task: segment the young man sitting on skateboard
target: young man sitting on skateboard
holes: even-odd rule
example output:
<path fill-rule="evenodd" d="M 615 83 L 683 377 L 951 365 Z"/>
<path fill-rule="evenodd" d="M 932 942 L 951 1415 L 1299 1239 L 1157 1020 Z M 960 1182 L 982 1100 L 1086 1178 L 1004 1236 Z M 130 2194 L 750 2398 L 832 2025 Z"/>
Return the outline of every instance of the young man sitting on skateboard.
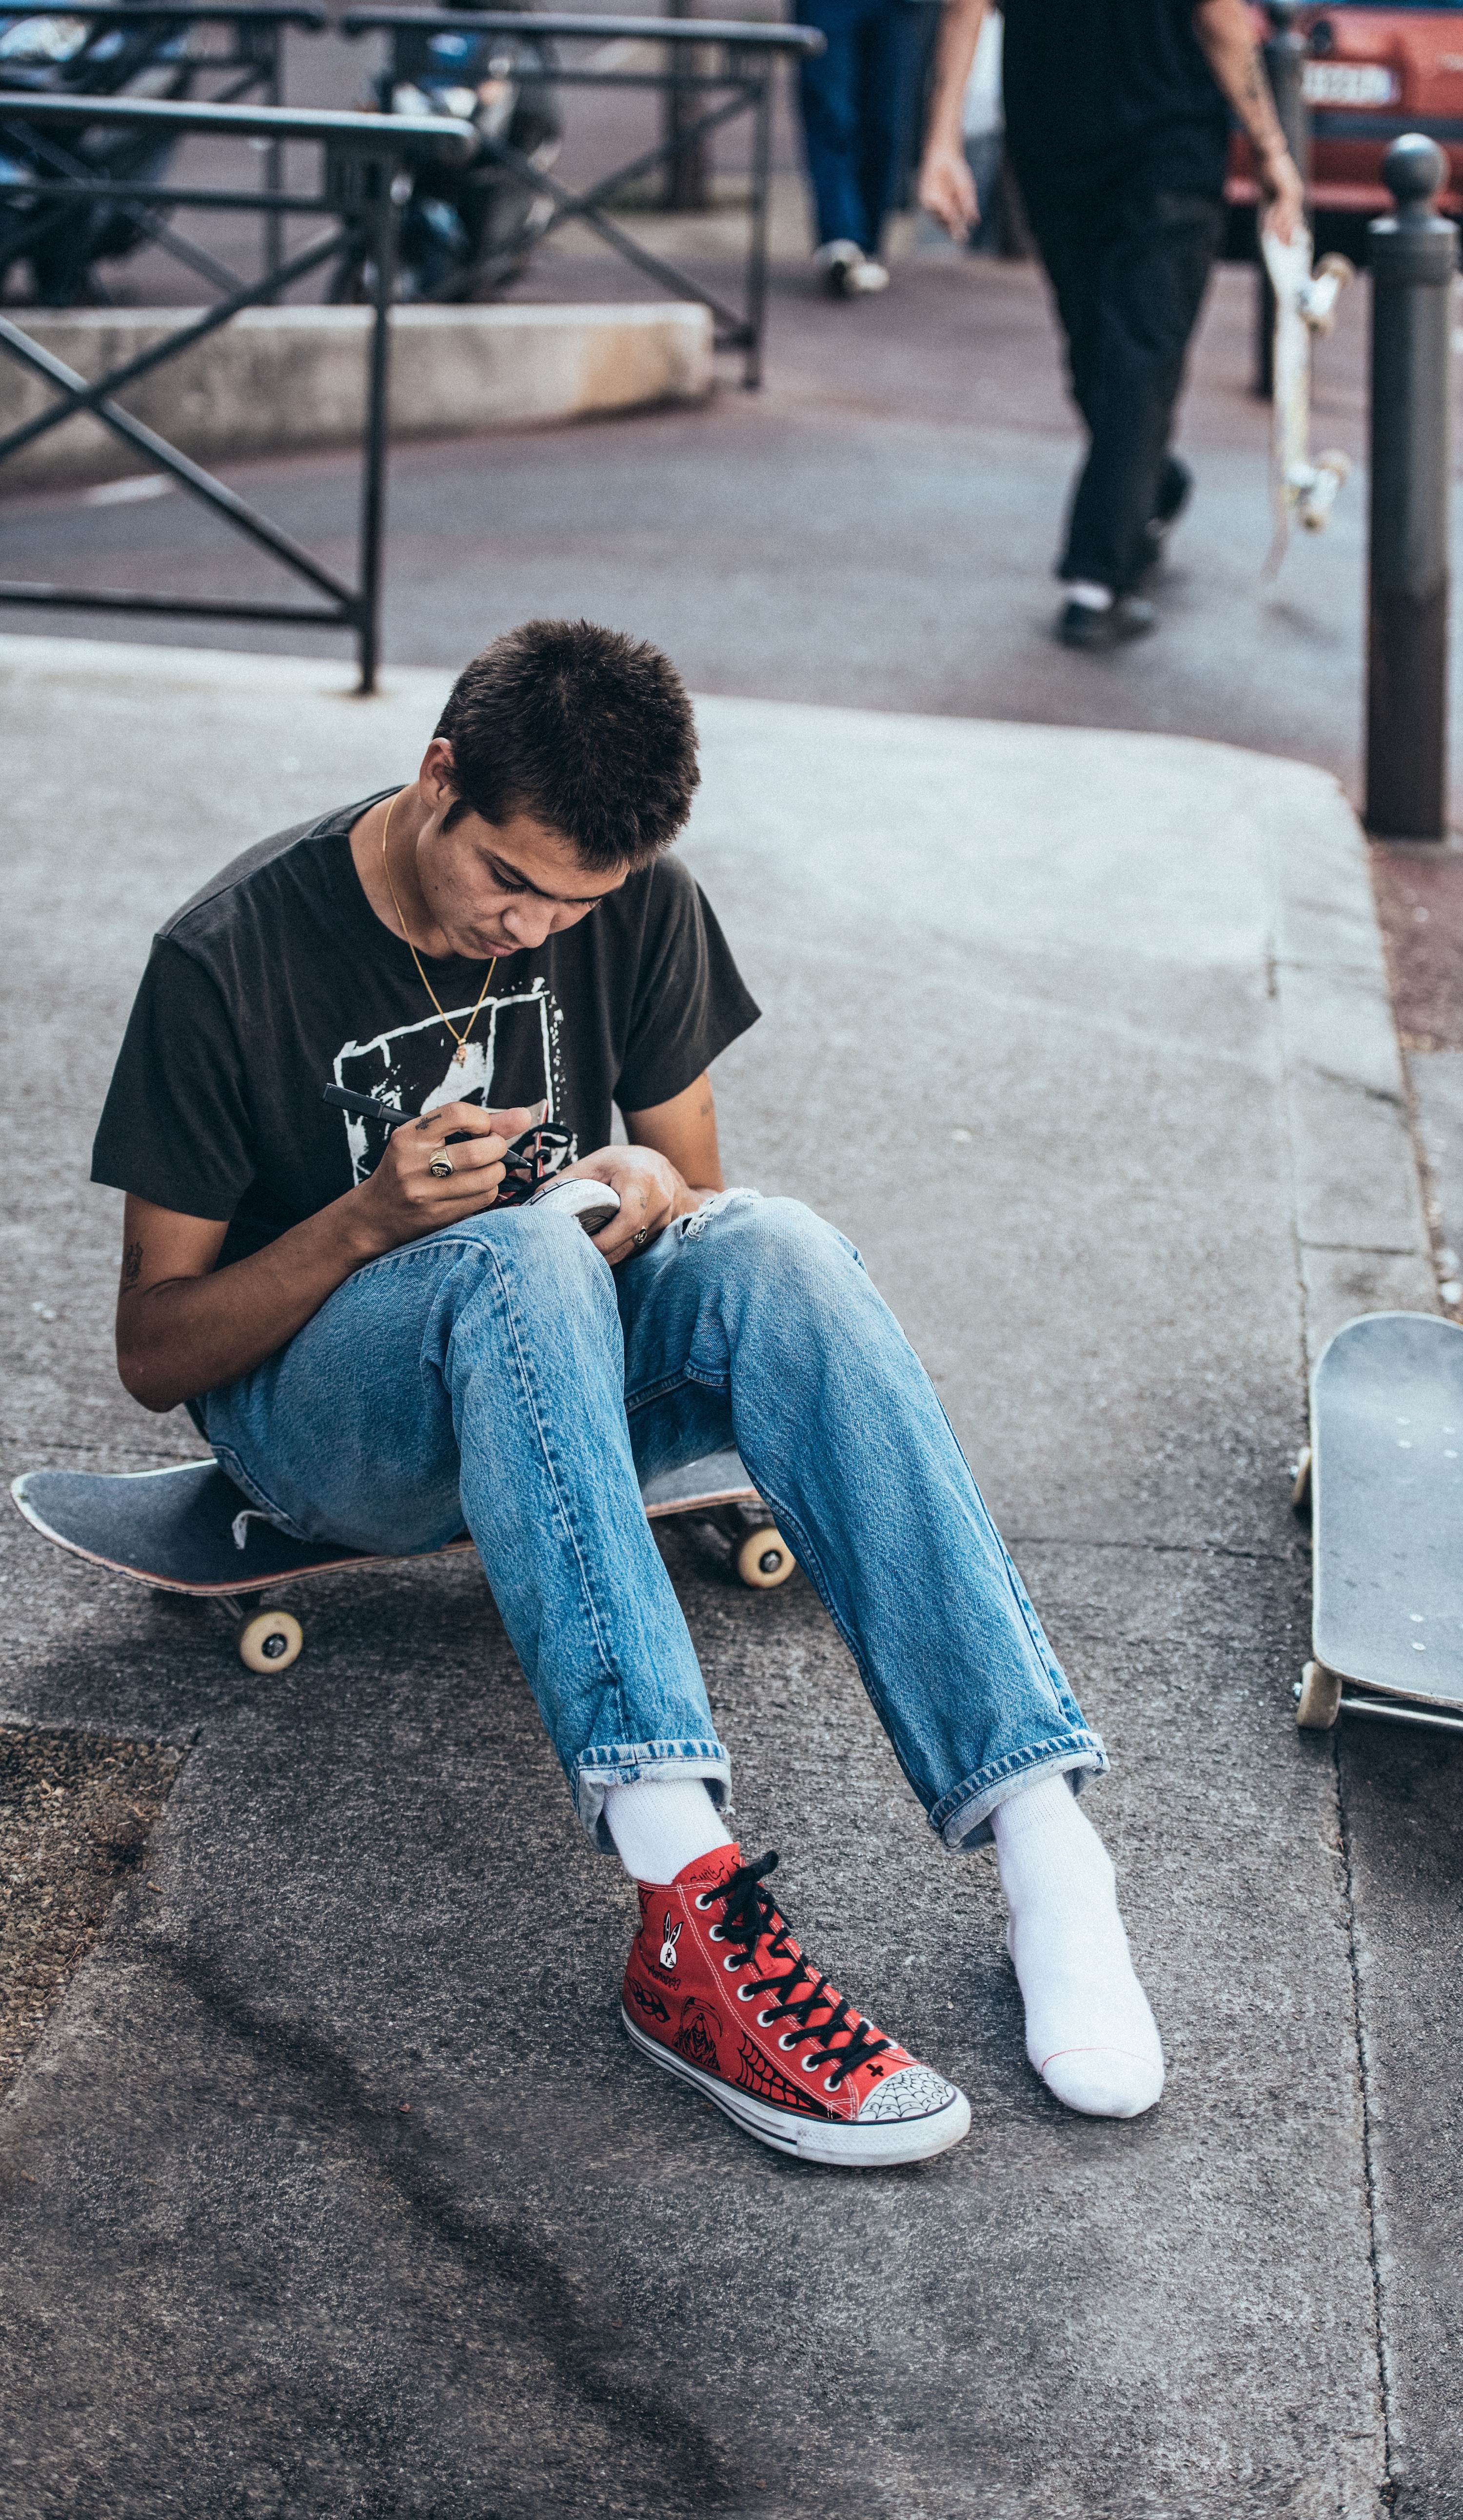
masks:
<path fill-rule="evenodd" d="M 380 1552 L 430 1552 L 467 1525 L 591 1840 L 618 1853 L 641 1892 L 623 2010 L 635 2043 L 768 2143 L 826 2162 L 880 2165 L 938 2153 L 969 2127 L 965 2097 L 866 2020 L 807 1959 L 765 1884 L 776 1857 L 745 1863 L 723 1823 L 731 1778 L 687 1631 L 640 1502 L 639 1482 L 733 1444 L 850 1649 L 913 1790 L 952 1850 L 995 1838 L 1032 2062 L 1057 2097 L 1090 2115 L 1135 2116 L 1159 2097 L 1163 2055 L 1116 1906 L 1113 1868 L 1074 1793 L 1108 1763 L 1065 1683 L 923 1371 L 846 1239 L 796 1201 L 723 1187 L 708 1065 L 757 1015 L 704 897 L 670 850 L 698 780 L 689 700 L 658 651 L 587 624 L 534 622 L 497 641 L 460 675 L 415 781 L 260 843 L 215 877 L 157 934 L 98 1133 L 93 1177 L 127 1192 L 116 1346 L 126 1388 L 155 1411 L 186 1402 L 230 1477 L 285 1531 Z M 498 1205 L 508 1141 L 546 1116 L 570 1136 L 568 1173 L 612 1186 L 620 1209 L 592 1240 L 562 1204 Z M 421 1116 L 401 1128 L 322 1102 L 330 1083 Z M 607 1143 L 617 1103 L 631 1143 Z"/>

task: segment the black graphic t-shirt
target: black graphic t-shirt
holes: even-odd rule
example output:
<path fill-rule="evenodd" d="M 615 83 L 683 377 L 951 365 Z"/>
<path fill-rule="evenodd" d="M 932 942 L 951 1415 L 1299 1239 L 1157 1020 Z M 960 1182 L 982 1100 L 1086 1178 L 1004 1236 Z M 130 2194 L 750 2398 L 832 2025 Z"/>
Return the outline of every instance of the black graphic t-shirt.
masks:
<path fill-rule="evenodd" d="M 627 1111 L 650 1109 L 681 1093 L 758 1016 L 708 904 L 683 863 L 664 854 L 570 929 L 499 962 L 462 1066 L 454 1063 L 455 1041 L 427 999 L 409 950 L 374 914 L 356 874 L 348 834 L 375 797 L 260 842 L 213 878 L 158 931 L 127 1028 L 94 1145 L 92 1178 L 183 1215 L 229 1222 L 220 1266 L 261 1247 L 369 1176 L 384 1148 L 387 1127 L 322 1103 L 331 1080 L 413 1112 L 463 1100 L 500 1108 L 548 1101 L 550 1121 L 572 1134 L 570 1161 L 609 1142 L 614 1102 Z M 434 991 L 461 1033 L 466 1027 L 485 975 L 482 963 L 423 960 Z"/>

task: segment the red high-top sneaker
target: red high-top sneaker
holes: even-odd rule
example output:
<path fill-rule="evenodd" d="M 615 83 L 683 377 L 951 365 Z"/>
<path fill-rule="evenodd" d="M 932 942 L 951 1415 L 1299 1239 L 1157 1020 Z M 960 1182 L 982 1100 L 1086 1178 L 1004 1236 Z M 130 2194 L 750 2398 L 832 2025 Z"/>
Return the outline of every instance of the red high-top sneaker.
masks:
<path fill-rule="evenodd" d="M 762 1882 L 778 1862 L 775 1852 L 746 1865 L 733 1844 L 688 1864 L 670 1886 L 637 1884 L 642 1912 L 624 1980 L 622 2016 L 633 2042 L 658 2064 L 685 2079 L 757 2139 L 801 2158 L 844 2166 L 883 2166 L 931 2157 L 956 2142 L 969 2131 L 969 2104 L 962 2093 L 864 2019 L 808 1961 Z"/>

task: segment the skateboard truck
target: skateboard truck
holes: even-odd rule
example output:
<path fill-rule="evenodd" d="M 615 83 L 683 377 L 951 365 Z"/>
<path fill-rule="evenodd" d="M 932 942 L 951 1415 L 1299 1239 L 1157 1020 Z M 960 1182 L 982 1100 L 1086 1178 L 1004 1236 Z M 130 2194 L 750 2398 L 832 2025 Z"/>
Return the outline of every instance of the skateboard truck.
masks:
<path fill-rule="evenodd" d="M 1333 1728 L 1342 1714 L 1356 1715 L 1431 1730 L 1463 1732 L 1463 1710 L 1455 1714 L 1439 1709 L 1425 1709 L 1357 1693 L 1346 1694 L 1347 1685 L 1341 1677 L 1311 1659 L 1304 1666 L 1302 1680 L 1293 1685 L 1297 1728 L 1319 1732 Z"/>

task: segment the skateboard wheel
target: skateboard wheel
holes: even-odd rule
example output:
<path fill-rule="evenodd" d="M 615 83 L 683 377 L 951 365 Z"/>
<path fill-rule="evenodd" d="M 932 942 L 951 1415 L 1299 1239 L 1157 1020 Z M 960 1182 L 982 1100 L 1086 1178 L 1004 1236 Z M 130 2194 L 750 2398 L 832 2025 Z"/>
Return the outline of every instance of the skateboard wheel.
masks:
<path fill-rule="evenodd" d="M 296 1659 L 302 1648 L 303 1633 L 299 1621 L 289 1612 L 272 1610 L 255 1614 L 244 1621 L 238 1633 L 238 1648 L 242 1661 L 252 1671 L 265 1674 L 284 1670 Z"/>
<path fill-rule="evenodd" d="M 778 1531 L 771 1525 L 763 1525 L 746 1533 L 734 1552 L 735 1570 L 741 1582 L 752 1589 L 773 1589 L 786 1581 L 794 1570 L 796 1562 L 790 1550 Z"/>
<path fill-rule="evenodd" d="M 1308 1444 L 1302 1449 L 1297 1461 L 1291 1499 L 1292 1508 L 1298 1512 L 1304 1510 L 1309 1499 L 1311 1463 L 1311 1448 Z"/>
<path fill-rule="evenodd" d="M 1332 1728 L 1337 1721 L 1340 1709 L 1342 1683 L 1340 1678 L 1315 1661 L 1309 1661 L 1305 1666 L 1297 1698 L 1295 1719 L 1298 1728 L 1323 1730 Z"/>

